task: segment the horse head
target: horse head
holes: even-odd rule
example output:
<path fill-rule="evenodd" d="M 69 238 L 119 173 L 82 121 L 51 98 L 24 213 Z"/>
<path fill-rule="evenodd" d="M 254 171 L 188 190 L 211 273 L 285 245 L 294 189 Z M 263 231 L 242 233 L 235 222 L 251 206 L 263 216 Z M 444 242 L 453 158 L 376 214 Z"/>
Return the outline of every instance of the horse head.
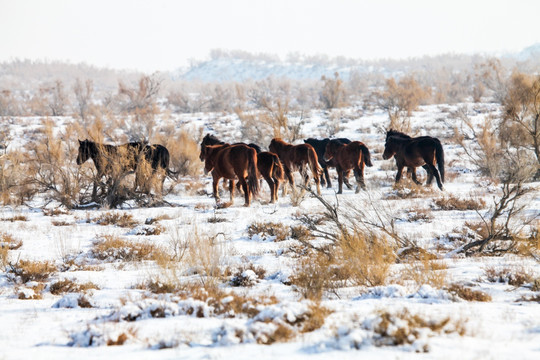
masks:
<path fill-rule="evenodd" d="M 87 161 L 91 156 L 91 144 L 92 142 L 87 139 L 83 141 L 79 140 L 79 146 L 78 155 L 76 161 L 77 165 L 80 165 Z"/>
<path fill-rule="evenodd" d="M 396 145 L 393 137 L 388 135 L 385 144 L 385 148 L 382 156 L 384 160 L 385 160 L 389 159 L 395 155 L 396 151 Z"/>

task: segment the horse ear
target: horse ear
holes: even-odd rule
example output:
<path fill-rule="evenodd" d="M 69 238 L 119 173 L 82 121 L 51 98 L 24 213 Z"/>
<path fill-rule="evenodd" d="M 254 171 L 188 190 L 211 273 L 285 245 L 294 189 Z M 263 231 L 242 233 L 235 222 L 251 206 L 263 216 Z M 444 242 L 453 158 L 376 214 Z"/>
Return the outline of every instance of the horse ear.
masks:
<path fill-rule="evenodd" d="M 78 140 L 79 144 L 82 144 L 83 142 L 83 140 L 82 142 L 79 138 Z"/>

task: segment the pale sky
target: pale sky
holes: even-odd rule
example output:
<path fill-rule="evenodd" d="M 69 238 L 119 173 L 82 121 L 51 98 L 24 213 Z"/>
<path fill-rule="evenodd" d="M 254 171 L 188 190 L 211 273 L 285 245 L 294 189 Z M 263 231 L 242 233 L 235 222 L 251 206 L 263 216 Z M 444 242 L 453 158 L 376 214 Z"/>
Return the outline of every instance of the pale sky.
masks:
<path fill-rule="evenodd" d="M 403 58 L 446 53 L 484 53 L 517 51 L 540 41 L 540 0 L 369 0 L 191 0 L 0 0 L 0 61 L 8 61 L 16 58 L 38 60 L 66 60 L 73 63 L 84 62 L 92 65 L 141 70 L 148 72 L 176 69 L 189 63 L 189 59 L 205 60 L 212 49 L 238 50 L 279 55 L 283 59 L 292 52 L 309 55 L 323 54 L 363 59 L 390 58 Z"/>

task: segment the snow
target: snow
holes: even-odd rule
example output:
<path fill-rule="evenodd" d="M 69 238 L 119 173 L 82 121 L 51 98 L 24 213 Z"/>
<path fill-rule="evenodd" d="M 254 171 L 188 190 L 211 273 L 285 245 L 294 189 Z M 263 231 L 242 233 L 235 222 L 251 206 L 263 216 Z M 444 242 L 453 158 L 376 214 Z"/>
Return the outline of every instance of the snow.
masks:
<path fill-rule="evenodd" d="M 395 171 L 392 160 L 383 161 L 380 152 L 385 137 L 375 129 L 388 120 L 380 109 L 357 116 L 357 109 L 348 108 L 350 118 L 336 136 L 364 141 L 372 150 L 374 168 L 366 168 L 366 183 L 372 200 L 387 204 L 399 218 L 395 227 L 424 248 L 438 252 L 439 260 L 446 265 L 449 282 L 463 284 L 492 296 L 491 302 L 464 301 L 446 290 L 399 279 L 401 264 L 393 265 L 389 284 L 370 287 L 346 285 L 335 293 L 325 294 L 320 305 L 330 310 L 323 325 L 318 330 L 302 333 L 300 327 L 314 303 L 303 298 L 290 283 L 301 255 L 294 251 L 297 240 L 276 241 L 273 236 L 247 235 L 248 226 L 257 221 L 269 221 L 288 226 L 297 224 L 296 214 L 314 214 L 323 210 L 322 205 L 309 195 L 296 207 L 291 205 L 290 197 L 281 197 L 276 205 L 267 204 L 268 190 L 247 209 L 239 197 L 232 207 L 216 209 L 213 198 L 203 195 L 190 195 L 180 190 L 165 197 L 172 206 L 153 208 L 126 207 L 115 211 L 130 213 L 139 225 L 130 229 L 90 221 L 108 210 L 80 209 L 56 216 L 46 216 L 38 205 L 0 208 L 0 231 L 23 241 L 23 246 L 8 253 L 11 263 L 21 259 L 50 261 L 61 269 L 45 281 L 46 288 L 39 290 L 39 282 L 18 283 L 6 269 L 0 269 L 0 359 L 106 358 L 111 359 L 266 359 L 275 358 L 298 359 L 416 358 L 420 352 L 433 359 L 540 358 L 540 303 L 522 299 L 539 295 L 530 284 L 515 287 L 504 282 L 490 282 L 485 276 L 485 269 L 523 268 L 539 278 L 540 268 L 532 258 L 513 255 L 494 257 L 465 257 L 455 252 L 464 222 L 478 220 L 476 211 L 443 211 L 433 206 L 433 199 L 442 195 L 435 187 L 423 197 L 400 199 L 392 188 Z M 219 250 L 221 268 L 239 269 L 230 276 L 241 276 L 243 286 L 235 287 L 227 280 L 217 285 L 227 295 L 217 301 L 173 294 L 153 294 L 139 286 L 151 279 L 173 277 L 179 284 L 204 282 L 197 264 L 187 261 L 174 272 L 162 268 L 154 261 L 127 262 L 117 259 L 99 260 L 91 255 L 92 243 L 107 234 L 132 242 L 146 242 L 168 249 L 176 230 L 183 239 L 196 233 L 212 236 Z M 455 178 L 445 183 L 445 193 L 465 198 L 479 193 L 489 204 L 498 186 L 480 183 L 479 175 L 467 161 L 459 147 L 450 143 L 452 130 L 445 121 L 438 121 L 445 116 L 441 106 L 425 106 L 413 115 L 412 123 L 418 134 L 439 136 L 445 147 L 448 173 L 455 173 Z M 234 134 L 239 120 L 229 115 L 209 114 L 180 115 L 178 122 Z M 410 331 L 406 313 L 433 322 L 450 319 L 440 331 L 421 326 L 402 344 L 391 344 L 391 334 Z M 100 288 L 87 291 L 54 295 L 48 290 L 51 284 L 63 278 L 80 283 L 92 282 Z M 257 299 L 275 297 L 275 303 L 255 303 L 256 315 L 252 317 L 232 311 L 236 294 Z M 38 128 L 39 118 L 23 118 L 10 125 L 11 133 L 21 135 L 11 147 L 25 147 L 25 129 Z M 358 203 L 365 201 L 367 195 L 346 190 L 337 198 L 334 189 L 324 188 L 323 195 L 329 202 Z M 320 136 L 327 113 L 314 111 L 303 129 L 305 137 Z M 279 327 L 290 329 L 293 336 L 287 341 L 264 345 Z M 428 209 L 434 217 L 430 220 L 411 220 L 409 208 Z M 540 213 L 540 195 L 535 192 L 526 207 L 529 214 Z M 475 121 L 500 110 L 492 104 L 484 104 L 482 111 L 472 116 Z M 156 226 L 148 222 L 160 217 L 161 234 L 151 235 Z M 207 193 L 211 193 L 210 178 L 201 175 L 201 179 L 189 180 L 204 182 Z M 27 221 L 7 221 L 15 215 L 24 215 Z M 223 222 L 209 222 L 212 217 L 224 218 Z M 266 271 L 261 278 L 257 273 L 258 266 Z M 63 221 L 66 226 L 55 226 L 52 221 Z M 70 118 L 60 118 L 61 125 L 69 122 Z M 453 110 L 464 104 L 444 106 Z M 82 300 L 88 301 L 91 307 L 82 307 Z M 388 326 L 385 334 L 379 329 Z"/>

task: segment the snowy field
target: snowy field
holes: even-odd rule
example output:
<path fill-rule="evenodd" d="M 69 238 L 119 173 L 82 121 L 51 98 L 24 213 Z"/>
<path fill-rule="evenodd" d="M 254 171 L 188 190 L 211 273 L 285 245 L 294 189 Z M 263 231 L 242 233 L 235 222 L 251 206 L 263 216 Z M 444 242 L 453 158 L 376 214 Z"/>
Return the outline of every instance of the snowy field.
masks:
<path fill-rule="evenodd" d="M 473 122 L 500 111 L 494 103 L 422 106 L 411 118 L 412 129 L 419 135 L 437 136 L 445 148 L 446 177 L 445 190 L 419 188 L 406 181 L 394 188 L 395 160 L 382 160 L 387 115 L 379 110 L 365 112 L 355 108 L 340 109 L 340 129 L 334 136 L 360 140 L 370 148 L 374 166 L 365 169 L 367 191 L 345 190 L 337 196 L 336 172 L 332 169 L 334 189 L 322 187 L 322 197 L 345 213 L 356 207 L 381 206 L 394 221 L 395 231 L 437 258 L 422 262 L 400 257 L 392 264 L 383 285 L 360 285 L 341 279 L 317 302 L 303 298 L 303 292 L 294 280 L 309 248 L 292 236 L 290 229 L 302 225 L 301 217 L 314 218 L 326 210 L 319 200 L 307 193 L 300 198 L 280 197 L 277 204 L 268 204 L 269 192 L 266 186 L 250 208 L 243 207 L 243 198 L 238 195 L 230 208 L 217 208 L 211 194 L 211 177 L 201 174 L 200 178 L 182 178 L 165 200 L 172 206 L 139 208 L 129 203 L 122 209 L 67 210 L 35 200 L 32 207 L 0 207 L 0 233 L 23 245 L 8 252 L 9 264 L 0 270 L 0 359 L 256 359 L 332 359 L 405 359 L 418 357 L 440 359 L 540 359 L 540 267 L 533 257 L 509 252 L 494 256 L 466 256 L 458 249 L 475 238 L 464 224 L 480 221 L 479 214 L 487 214 L 501 187 L 480 175 L 453 139 L 453 128 L 460 120 L 449 115 L 459 107 L 466 108 Z M 227 141 L 241 141 L 238 119 L 232 115 L 210 114 L 177 115 L 176 121 L 217 135 Z M 330 114 L 313 110 L 301 130 L 304 137 L 325 137 Z M 23 279 L 12 264 L 25 261 L 46 261 L 53 269 L 41 279 Z M 443 210 L 437 203 L 442 197 L 484 200 L 480 210 Z M 12 146 L 24 146 L 26 132 L 39 125 L 39 118 L 20 118 L 8 128 L 17 140 Z M 525 200 L 524 218 L 540 213 L 540 183 L 526 185 L 537 188 Z M 253 230 L 253 223 L 271 223 L 286 234 L 282 237 Z M 477 294 L 473 300 L 458 295 L 458 286 Z M 97 249 L 108 241 L 125 244 L 117 248 Z M 150 247 L 155 256 L 138 257 Z M 305 242 L 321 245 L 325 240 L 314 238 Z M 426 181 L 425 170 L 418 168 L 419 179 Z M 104 218 L 118 216 L 106 226 Z M 56 120 L 63 124 L 72 120 L 64 118 Z M 520 275 L 524 281 L 512 281 Z"/>

